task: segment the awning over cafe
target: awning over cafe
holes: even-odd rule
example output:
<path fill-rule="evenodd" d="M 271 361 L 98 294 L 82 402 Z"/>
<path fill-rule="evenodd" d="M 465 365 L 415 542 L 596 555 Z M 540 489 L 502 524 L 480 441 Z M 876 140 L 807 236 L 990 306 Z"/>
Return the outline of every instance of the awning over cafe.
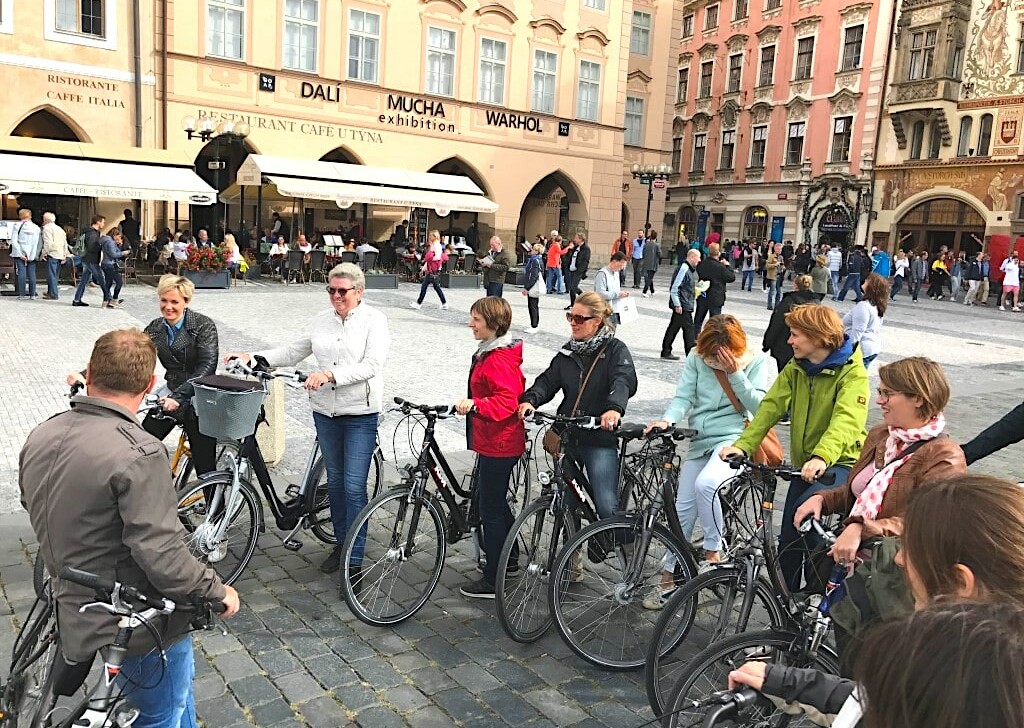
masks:
<path fill-rule="evenodd" d="M 211 206 L 216 201 L 216 191 L 195 173 L 193 163 L 182 154 L 167 151 L 132 148 L 102 148 L 92 144 L 9 137 L 0 140 L 0 193 L 29 193 L 130 200 L 149 200 Z"/>
<path fill-rule="evenodd" d="M 279 196 L 315 200 L 329 200 L 344 208 L 356 203 L 405 207 L 424 207 L 438 210 L 494 213 L 498 208 L 470 178 L 463 176 L 408 171 L 398 169 L 329 162 L 316 162 L 263 155 L 249 155 L 239 170 L 236 181 L 238 186 L 272 185 Z M 229 192 L 221 199 L 236 197 Z"/>

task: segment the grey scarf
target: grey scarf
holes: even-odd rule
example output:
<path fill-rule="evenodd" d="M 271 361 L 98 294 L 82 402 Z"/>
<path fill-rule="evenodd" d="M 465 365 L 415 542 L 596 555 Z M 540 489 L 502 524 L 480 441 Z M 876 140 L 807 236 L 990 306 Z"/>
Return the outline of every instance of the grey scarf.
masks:
<path fill-rule="evenodd" d="M 583 340 L 570 339 L 563 347 L 572 353 L 582 357 L 591 356 L 595 354 L 614 337 L 614 329 L 606 323 L 589 339 Z"/>

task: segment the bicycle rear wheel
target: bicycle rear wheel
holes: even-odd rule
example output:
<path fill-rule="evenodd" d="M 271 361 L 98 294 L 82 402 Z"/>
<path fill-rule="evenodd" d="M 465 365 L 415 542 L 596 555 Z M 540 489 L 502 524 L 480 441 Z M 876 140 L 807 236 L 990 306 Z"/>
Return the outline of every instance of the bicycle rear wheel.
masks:
<path fill-rule="evenodd" d="M 545 496 L 528 505 L 518 517 L 511 528 L 502 550 L 497 569 L 496 584 L 496 610 L 499 621 L 507 635 L 519 643 L 529 643 L 537 640 L 549 629 L 552 620 L 548 597 L 548 586 L 552 565 L 559 548 L 567 541 L 575 530 L 572 520 L 566 513 L 552 514 L 550 510 L 552 496 Z M 508 574 L 510 564 L 514 566 L 514 574 Z"/>
<path fill-rule="evenodd" d="M 45 563 L 40 553 L 37 552 L 35 558 L 33 566 L 33 586 L 37 598 L 43 598 L 46 594 L 46 590 L 49 574 L 46 568 Z"/>
<path fill-rule="evenodd" d="M 811 667 L 833 674 L 838 674 L 838 662 L 835 655 L 822 646 L 814 660 L 809 661 L 801 657 L 799 648 L 802 638 L 799 632 L 784 630 L 769 630 L 735 635 L 715 643 L 696 655 L 681 672 L 666 705 L 666 712 L 675 711 L 668 720 L 669 728 L 696 728 L 702 725 L 706 708 L 693 708 L 691 703 L 702 701 L 713 693 L 728 688 L 728 673 L 746 662 L 754 660 L 799 667 Z M 786 726 L 790 728 L 807 728 L 817 725 L 804 715 L 789 715 L 764 698 L 758 702 L 751 711 L 744 716 L 742 725 L 773 726 Z"/>
<path fill-rule="evenodd" d="M 313 514 L 309 521 L 309 525 L 315 537 L 323 543 L 331 545 L 337 544 L 337 540 L 334 532 L 327 486 L 327 479 L 326 468 L 321 456 L 314 463 L 311 469 L 311 481 L 315 486 Z M 379 446 L 374 451 L 368 476 L 368 500 L 373 500 L 379 495 L 383 486 L 383 454 Z"/>
<path fill-rule="evenodd" d="M 224 583 L 230 585 L 238 579 L 253 556 L 259 535 L 263 529 L 262 501 L 249 481 L 241 480 L 236 500 L 231 506 L 229 521 L 220 540 L 214 544 L 213 538 L 228 512 L 223 500 L 230 495 L 232 480 L 231 474 L 216 474 L 179 493 L 177 507 L 179 520 L 186 530 L 186 544 L 196 558 L 212 567 Z M 208 499 L 219 501 L 220 505 L 212 510 Z"/>
<path fill-rule="evenodd" d="M 635 669 L 643 666 L 657 617 L 641 605 L 649 590 L 659 583 L 664 558 L 671 554 L 676 560 L 676 578 L 680 584 L 689 580 L 696 574 L 696 566 L 689 550 L 675 539 L 662 524 L 654 524 L 648 547 L 642 548 L 643 527 L 637 518 L 615 517 L 589 525 L 568 542 L 558 555 L 549 587 L 549 598 L 555 623 L 564 640 L 577 655 L 597 666 L 615 670 Z"/>
<path fill-rule="evenodd" d="M 30 610 L 15 643 L 10 674 L 0 697 L 0 724 L 7 728 L 38 728 L 49 724 L 47 717 L 56 703 L 56 698 L 53 694 L 51 677 L 53 660 L 58 650 L 58 638 L 55 612 L 48 589 L 44 589 L 44 595 L 38 598 Z"/>
<path fill-rule="evenodd" d="M 753 601 L 748 614 L 742 615 L 742 604 L 748 587 L 745 566 L 729 564 L 699 575 L 679 588 L 662 609 L 650 643 L 646 660 L 645 680 L 648 699 L 655 715 L 663 714 L 665 703 L 681 672 L 697 653 L 725 637 L 750 630 L 763 630 L 784 625 L 784 612 L 770 585 L 759 578 L 753 585 Z"/>
<path fill-rule="evenodd" d="M 412 616 L 426 603 L 439 580 L 446 554 L 445 524 L 439 505 L 431 498 L 412 495 L 411 487 L 405 486 L 385 492 L 372 501 L 360 512 L 351 526 L 342 549 L 342 567 L 341 588 L 343 597 L 351 611 L 363 622 L 377 626 L 395 625 Z M 361 535 L 365 538 L 364 552 L 361 558 L 354 552 Z M 353 566 L 360 567 L 357 574 Z"/>

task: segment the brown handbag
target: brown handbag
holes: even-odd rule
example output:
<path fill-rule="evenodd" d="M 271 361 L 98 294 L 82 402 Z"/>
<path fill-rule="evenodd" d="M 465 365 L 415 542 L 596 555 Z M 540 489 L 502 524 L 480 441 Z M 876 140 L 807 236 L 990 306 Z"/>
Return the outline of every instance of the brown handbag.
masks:
<path fill-rule="evenodd" d="M 780 465 L 784 460 L 784 448 L 773 426 L 765 435 L 753 456 L 754 462 L 774 467 Z M 746 411 L 739 401 L 725 373 L 719 370 L 713 369 L 715 375 L 732 405 L 741 416 L 745 415 Z M 749 420 L 744 417 L 745 424 L 749 424 Z"/>
<path fill-rule="evenodd" d="M 561 451 L 561 435 L 550 428 L 545 433 L 542 439 L 542 446 L 544 450 L 553 456 L 558 456 Z M 607 344 L 601 348 L 595 357 L 582 383 L 577 397 L 569 416 L 574 417 L 581 400 L 582 396 L 597 363 L 607 348 Z"/>

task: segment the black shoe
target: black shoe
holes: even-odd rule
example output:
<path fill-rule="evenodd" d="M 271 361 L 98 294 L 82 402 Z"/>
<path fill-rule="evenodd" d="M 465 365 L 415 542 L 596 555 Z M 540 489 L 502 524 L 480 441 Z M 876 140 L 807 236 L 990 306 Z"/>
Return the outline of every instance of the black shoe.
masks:
<path fill-rule="evenodd" d="M 666 353 L 662 352 L 660 358 L 668 360 L 678 361 L 680 358 L 679 356 L 670 353 Z"/>
<path fill-rule="evenodd" d="M 337 572 L 340 567 L 341 549 L 339 546 L 335 546 L 319 567 L 321 572 L 325 574 L 331 574 Z"/>
<path fill-rule="evenodd" d="M 76 306 L 85 307 L 89 306 L 89 304 L 81 301 L 72 301 L 72 306 Z"/>
<path fill-rule="evenodd" d="M 467 598 L 488 599 L 496 599 L 495 588 L 492 584 L 488 584 L 483 578 L 463 585 L 460 589 L 460 593 Z"/>
<path fill-rule="evenodd" d="M 571 305 L 567 305 L 569 306 L 565 306 L 563 310 L 569 311 L 570 309 L 571 311 Z"/>

